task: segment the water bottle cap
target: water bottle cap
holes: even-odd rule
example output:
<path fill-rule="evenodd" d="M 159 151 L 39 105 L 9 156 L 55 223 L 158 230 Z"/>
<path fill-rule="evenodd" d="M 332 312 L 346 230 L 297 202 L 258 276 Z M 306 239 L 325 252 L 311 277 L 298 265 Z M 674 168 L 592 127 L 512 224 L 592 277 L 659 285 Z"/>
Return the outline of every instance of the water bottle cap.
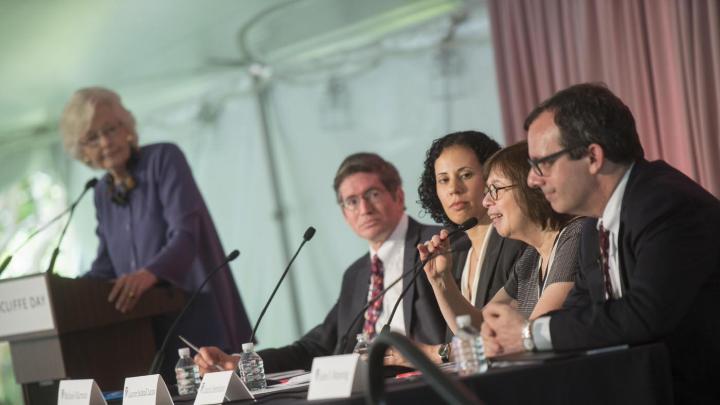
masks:
<path fill-rule="evenodd" d="M 179 357 L 190 357 L 190 352 L 189 348 L 185 347 L 181 348 L 179 348 L 178 351 Z"/>
<path fill-rule="evenodd" d="M 255 351 L 254 350 L 254 343 L 250 342 L 248 343 L 244 343 L 242 346 L 242 348 L 243 352 L 247 353 Z"/>
<path fill-rule="evenodd" d="M 466 314 L 464 315 L 460 315 L 456 317 L 456 322 L 458 327 L 461 328 L 466 327 L 471 325 L 471 319 L 470 315 Z"/>

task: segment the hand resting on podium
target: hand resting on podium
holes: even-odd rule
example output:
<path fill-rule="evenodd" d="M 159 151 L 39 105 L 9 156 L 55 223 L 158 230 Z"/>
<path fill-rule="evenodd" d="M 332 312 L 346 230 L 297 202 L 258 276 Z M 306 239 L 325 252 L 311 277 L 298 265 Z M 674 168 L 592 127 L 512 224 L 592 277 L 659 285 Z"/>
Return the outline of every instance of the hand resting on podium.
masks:
<path fill-rule="evenodd" d="M 120 277 L 116 279 L 113 287 L 108 297 L 108 302 L 115 302 L 115 308 L 122 313 L 126 313 L 134 308 L 140 298 L 146 291 L 154 286 L 158 282 L 158 278 L 147 269 L 142 268 L 134 272 Z"/>

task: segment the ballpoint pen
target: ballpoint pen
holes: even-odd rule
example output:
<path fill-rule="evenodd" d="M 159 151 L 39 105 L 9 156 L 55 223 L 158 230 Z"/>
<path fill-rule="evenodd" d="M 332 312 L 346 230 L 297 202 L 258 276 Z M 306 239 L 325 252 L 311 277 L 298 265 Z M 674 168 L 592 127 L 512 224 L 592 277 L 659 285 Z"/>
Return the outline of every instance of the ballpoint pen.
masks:
<path fill-rule="evenodd" d="M 186 344 L 196 352 L 199 353 L 199 348 L 181 335 L 178 335 L 178 338 Z M 227 371 L 217 364 L 213 364 L 213 366 L 216 370 L 221 371 Z"/>

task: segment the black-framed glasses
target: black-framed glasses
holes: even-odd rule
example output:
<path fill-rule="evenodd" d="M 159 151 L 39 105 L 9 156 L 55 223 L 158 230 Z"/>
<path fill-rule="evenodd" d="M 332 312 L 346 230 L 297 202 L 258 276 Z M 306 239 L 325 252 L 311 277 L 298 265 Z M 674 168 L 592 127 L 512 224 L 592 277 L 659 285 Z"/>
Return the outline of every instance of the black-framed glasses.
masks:
<path fill-rule="evenodd" d="M 498 193 L 500 190 L 512 188 L 518 186 L 515 184 L 508 185 L 506 186 L 501 186 L 499 187 L 492 184 L 490 186 L 486 186 L 484 189 L 484 195 L 490 194 L 490 196 L 492 200 L 497 201 L 499 197 Z"/>
<path fill-rule="evenodd" d="M 94 148 L 100 145 L 100 137 L 104 136 L 109 139 L 115 137 L 119 133 L 122 126 L 122 122 L 118 121 L 113 123 L 108 124 L 98 130 L 89 132 L 79 143 L 83 146 Z"/>
<path fill-rule="evenodd" d="M 580 146 L 575 146 L 562 149 L 561 150 L 546 156 L 539 158 L 533 159 L 529 157 L 528 162 L 536 175 L 540 176 L 544 176 L 542 168 L 548 169 L 555 161 L 563 155 L 571 152 L 582 147 Z"/>
<path fill-rule="evenodd" d="M 340 206 L 345 209 L 349 211 L 356 212 L 359 208 L 361 199 L 364 199 L 367 203 L 374 204 L 380 201 L 382 195 L 384 191 L 376 188 L 371 188 L 366 191 L 360 196 L 355 195 L 347 197 L 340 202 Z"/>

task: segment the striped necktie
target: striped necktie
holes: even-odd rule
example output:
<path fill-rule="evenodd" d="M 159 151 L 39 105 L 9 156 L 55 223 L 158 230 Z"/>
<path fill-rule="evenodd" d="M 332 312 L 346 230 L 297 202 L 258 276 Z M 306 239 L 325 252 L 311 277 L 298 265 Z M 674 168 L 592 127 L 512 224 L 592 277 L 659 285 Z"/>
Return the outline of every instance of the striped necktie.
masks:
<path fill-rule="evenodd" d="M 609 269 L 609 240 L 610 238 L 609 231 L 605 229 L 601 222 L 599 229 L 600 257 L 601 266 L 603 273 L 604 284 L 605 290 L 605 296 L 606 300 L 613 298 L 613 293 Z"/>
<path fill-rule="evenodd" d="M 374 255 L 371 261 L 371 271 L 368 301 L 369 301 L 377 297 L 381 292 L 383 288 L 383 267 L 382 262 L 377 255 Z M 378 318 L 382 311 L 383 299 L 379 298 L 366 310 L 365 316 L 365 320 L 363 328 L 363 332 L 367 337 L 368 339 L 372 339 L 376 333 L 376 328 L 375 328 Z"/>

